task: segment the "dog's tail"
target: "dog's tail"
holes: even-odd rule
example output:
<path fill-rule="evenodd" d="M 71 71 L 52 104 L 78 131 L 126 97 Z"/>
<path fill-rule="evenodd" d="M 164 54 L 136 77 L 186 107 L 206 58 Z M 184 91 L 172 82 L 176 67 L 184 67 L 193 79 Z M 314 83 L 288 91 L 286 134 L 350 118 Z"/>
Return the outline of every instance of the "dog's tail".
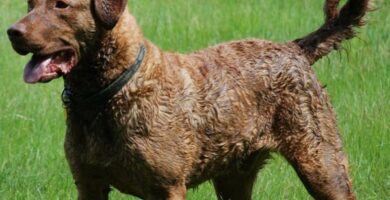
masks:
<path fill-rule="evenodd" d="M 348 0 L 346 4 L 339 10 L 338 8 L 340 0 L 326 0 L 324 10 L 326 17 L 325 23 L 316 31 L 302 38 L 293 41 L 300 46 L 304 51 L 311 64 L 314 64 L 318 60 L 332 51 L 333 49 L 337 49 L 343 41 L 353 38 L 356 35 L 355 28 L 363 26 L 365 23 L 364 17 L 367 12 L 370 11 L 370 0 Z"/>

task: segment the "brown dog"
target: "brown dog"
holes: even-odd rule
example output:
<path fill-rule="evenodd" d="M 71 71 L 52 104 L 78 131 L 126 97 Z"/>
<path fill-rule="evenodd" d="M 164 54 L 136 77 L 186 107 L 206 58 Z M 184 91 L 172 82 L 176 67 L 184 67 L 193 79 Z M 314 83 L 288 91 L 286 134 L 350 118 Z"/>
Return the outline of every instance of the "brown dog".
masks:
<path fill-rule="evenodd" d="M 135 20 L 126 9 L 127 0 L 29 0 L 29 14 L 7 30 L 15 50 L 22 55 L 33 53 L 31 61 L 26 65 L 24 77 L 26 82 L 32 83 L 49 81 L 60 76 L 64 77 L 66 89 L 63 96 L 68 115 L 65 147 L 66 155 L 78 189 L 80 199 L 107 199 L 110 186 L 144 199 L 185 199 L 187 189 L 211 179 L 214 184 L 218 199 L 249 200 L 257 173 L 271 152 L 280 152 L 293 166 L 309 192 L 315 199 L 355 199 L 347 171 L 348 167 L 336 125 L 335 115 L 326 92 L 320 85 L 310 66 L 345 40 L 354 37 L 354 28 L 363 25 L 363 17 L 368 9 L 368 0 L 351 0 L 339 11 L 337 7 L 340 0 L 327 0 L 325 4 L 326 22 L 321 28 L 301 39 L 283 44 L 254 39 L 226 43 L 188 55 L 163 52 L 143 37 Z"/>

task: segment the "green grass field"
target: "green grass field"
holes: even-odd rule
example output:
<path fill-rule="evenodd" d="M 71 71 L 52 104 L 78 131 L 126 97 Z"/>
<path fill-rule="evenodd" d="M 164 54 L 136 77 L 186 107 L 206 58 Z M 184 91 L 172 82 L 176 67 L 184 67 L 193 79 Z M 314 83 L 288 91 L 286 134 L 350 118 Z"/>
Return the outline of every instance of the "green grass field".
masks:
<path fill-rule="evenodd" d="M 0 5 L 0 181 L 0 200 L 27 199 L 75 199 L 77 194 L 63 153 L 64 123 L 64 114 L 60 99 L 62 88 L 62 80 L 56 80 L 49 84 L 27 85 L 22 82 L 23 67 L 29 58 L 19 56 L 13 51 L 5 33 L 6 29 L 26 12 L 26 2 L 21 0 L 1 0 Z M 360 31 L 360 37 L 344 44 L 345 51 L 336 52 L 317 63 L 314 67 L 322 83 L 326 85 L 338 114 L 338 120 L 345 148 L 349 156 L 351 173 L 358 199 L 367 200 L 388 199 L 390 195 L 390 21 L 390 0 L 377 0 L 378 11 L 370 14 L 368 26 Z M 147 37 L 163 49 L 183 52 L 187 52 L 225 41 L 250 37 L 263 38 L 279 42 L 288 41 L 309 33 L 321 25 L 323 17 L 322 10 L 322 1 L 304 0 L 209 0 L 130 0 L 129 5 Z M 276 155 L 259 175 L 253 199 L 298 199 L 311 199 L 293 170 L 280 156 Z M 211 184 L 207 183 L 189 192 L 188 200 L 202 200 L 215 199 Z M 114 199 L 132 199 L 115 191 L 110 196 Z"/>

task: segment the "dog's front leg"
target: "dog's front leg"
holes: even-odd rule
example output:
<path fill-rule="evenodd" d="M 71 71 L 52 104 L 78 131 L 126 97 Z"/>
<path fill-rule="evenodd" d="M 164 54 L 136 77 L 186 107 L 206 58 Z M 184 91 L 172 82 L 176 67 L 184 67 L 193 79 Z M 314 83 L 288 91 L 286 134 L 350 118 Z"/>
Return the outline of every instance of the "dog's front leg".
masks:
<path fill-rule="evenodd" d="M 110 191 L 110 190 L 109 186 L 104 184 L 101 182 L 96 182 L 92 179 L 88 181 L 76 181 L 76 184 L 78 192 L 78 200 L 108 200 L 108 195 Z"/>
<path fill-rule="evenodd" d="M 102 171 L 90 166 L 86 166 L 86 165 L 79 161 L 78 157 L 74 156 L 69 156 L 70 151 L 66 151 L 67 153 L 67 157 L 70 168 L 77 187 L 78 193 L 78 200 L 108 200 L 108 194 L 110 190 L 109 184 L 101 177 Z"/>
<path fill-rule="evenodd" d="M 78 200 L 108 200 L 109 195 L 108 195 L 111 190 L 109 186 L 103 179 L 99 178 L 98 174 L 92 173 L 93 169 L 89 172 L 85 171 L 84 172 L 80 170 L 74 171 L 74 167 L 70 167 L 72 168 L 72 173 L 74 178 L 78 193 Z"/>
<path fill-rule="evenodd" d="M 179 184 L 175 186 L 166 187 L 162 188 L 156 188 L 150 193 L 146 199 L 149 200 L 185 200 L 186 198 L 186 192 L 187 190 L 185 184 Z"/>

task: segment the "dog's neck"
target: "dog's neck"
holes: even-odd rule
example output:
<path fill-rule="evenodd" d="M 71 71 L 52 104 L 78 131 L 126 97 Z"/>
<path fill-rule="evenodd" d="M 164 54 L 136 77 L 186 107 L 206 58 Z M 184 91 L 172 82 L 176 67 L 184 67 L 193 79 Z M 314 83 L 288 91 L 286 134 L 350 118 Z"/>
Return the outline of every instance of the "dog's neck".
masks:
<path fill-rule="evenodd" d="M 134 63 L 135 61 L 141 45 L 146 46 L 146 51 L 148 51 L 148 47 L 154 48 L 152 44 L 144 39 L 139 27 L 136 22 L 133 16 L 126 10 L 115 27 L 111 30 L 104 33 L 97 48 L 98 50 L 92 53 L 92 56 L 85 56 L 90 59 L 81 60 L 78 66 L 69 74 L 65 78 L 65 84 L 70 87 L 74 95 L 85 96 L 95 93 L 108 85 L 116 79 Z M 141 64 L 142 67 L 145 64 Z"/>

